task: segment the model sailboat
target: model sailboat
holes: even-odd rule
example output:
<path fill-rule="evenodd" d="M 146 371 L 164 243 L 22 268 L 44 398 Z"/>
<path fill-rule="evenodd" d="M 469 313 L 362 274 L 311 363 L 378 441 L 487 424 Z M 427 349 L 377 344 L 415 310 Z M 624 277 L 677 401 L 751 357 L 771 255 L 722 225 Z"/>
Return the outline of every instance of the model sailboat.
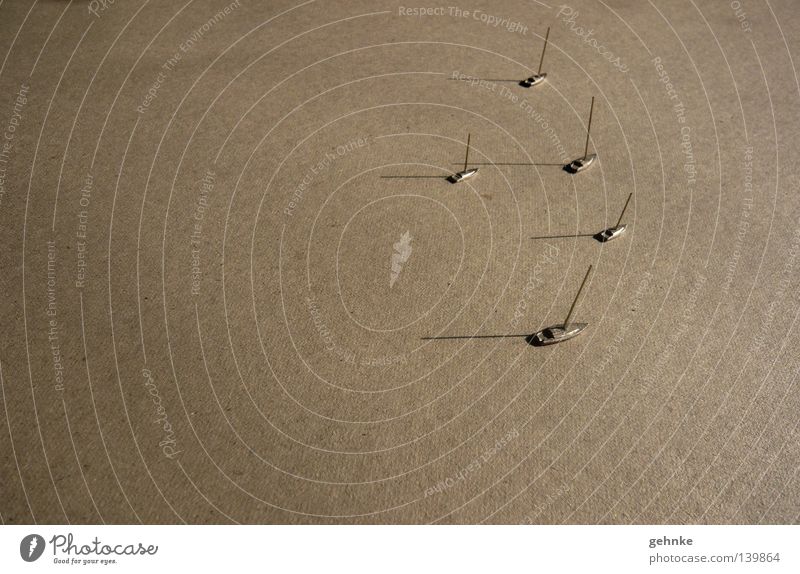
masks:
<path fill-rule="evenodd" d="M 566 169 L 573 174 L 581 172 L 591 166 L 595 161 L 597 157 L 595 153 L 589 155 L 588 151 L 590 139 L 590 132 L 592 120 L 594 100 L 594 97 L 592 97 L 589 117 L 584 155 L 581 157 L 574 160 L 566 166 Z"/>
<path fill-rule="evenodd" d="M 545 81 L 547 74 L 542 72 L 542 67 L 549 36 L 550 28 L 548 26 L 543 47 L 540 59 L 539 67 L 537 73 L 520 82 L 520 85 L 524 87 L 529 88 L 539 84 Z"/>
<path fill-rule="evenodd" d="M 571 306 L 568 314 L 563 324 L 559 324 L 548 327 L 528 337 L 527 342 L 535 346 L 541 346 L 553 344 L 568 340 L 578 335 L 587 327 L 588 323 L 577 323 L 571 322 L 571 320 L 581 293 L 592 270 L 592 266 L 590 265 L 576 296 Z"/>
<path fill-rule="evenodd" d="M 468 137 L 466 147 L 466 154 L 464 166 L 464 169 L 461 171 L 449 176 L 449 180 L 453 183 L 458 183 L 466 179 L 473 177 L 477 172 L 479 168 L 468 169 L 468 162 L 469 158 L 470 144 L 471 134 L 468 134 Z"/>
<path fill-rule="evenodd" d="M 621 213 L 618 219 L 617 223 L 614 227 L 610 227 L 602 231 L 595 236 L 596 239 L 602 242 L 607 242 L 617 238 L 623 234 L 626 229 L 626 225 L 621 225 L 622 219 L 632 196 L 632 192 L 628 197 Z"/>

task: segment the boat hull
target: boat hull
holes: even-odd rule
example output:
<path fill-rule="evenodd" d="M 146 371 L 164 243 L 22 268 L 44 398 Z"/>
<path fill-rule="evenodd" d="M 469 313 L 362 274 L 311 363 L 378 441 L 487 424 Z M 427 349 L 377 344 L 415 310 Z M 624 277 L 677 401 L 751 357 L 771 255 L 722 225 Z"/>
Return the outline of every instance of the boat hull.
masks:
<path fill-rule="evenodd" d="M 521 81 L 520 84 L 523 87 L 530 88 L 539 84 L 543 83 L 546 79 L 547 75 L 545 72 L 541 74 L 536 74 L 526 79 Z"/>
<path fill-rule="evenodd" d="M 478 171 L 478 168 L 472 168 L 474 169 L 465 170 L 454 174 L 449 177 L 449 180 L 453 183 L 458 183 L 466 179 L 468 179 L 476 175 Z"/>
<path fill-rule="evenodd" d="M 567 326 L 562 324 L 548 327 L 527 337 L 527 342 L 534 346 L 545 346 L 566 341 L 578 335 L 589 325 L 585 323 L 571 323 Z"/>
<path fill-rule="evenodd" d="M 587 156 L 573 160 L 571 163 L 566 166 L 566 170 L 573 174 L 578 173 L 587 169 L 594 164 L 597 158 L 597 154 L 589 154 Z"/>
<path fill-rule="evenodd" d="M 608 228 L 599 233 L 595 236 L 598 241 L 603 242 L 608 242 L 613 240 L 623 235 L 626 229 L 626 225 L 622 225 L 620 226 Z"/>

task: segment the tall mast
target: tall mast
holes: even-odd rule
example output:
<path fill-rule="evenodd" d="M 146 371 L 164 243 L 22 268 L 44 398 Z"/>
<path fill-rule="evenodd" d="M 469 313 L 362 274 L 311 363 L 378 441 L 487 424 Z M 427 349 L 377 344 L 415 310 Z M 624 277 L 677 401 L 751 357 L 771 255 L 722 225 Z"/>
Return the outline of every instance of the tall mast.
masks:
<path fill-rule="evenodd" d="M 621 223 L 622 219 L 632 196 L 631 192 L 628 197 L 615 227 L 619 227 Z"/>
<path fill-rule="evenodd" d="M 466 154 L 464 167 L 464 171 L 467 171 L 468 167 L 468 162 L 470 147 L 470 142 L 471 134 L 468 133 L 468 137 L 466 149 Z"/>
<path fill-rule="evenodd" d="M 546 33 L 546 35 L 545 40 L 540 59 L 539 67 L 538 70 L 537 75 L 541 75 L 544 57 L 548 41 L 550 29 L 550 27 L 548 27 Z"/>
<path fill-rule="evenodd" d="M 585 147 L 584 158 L 587 157 L 590 138 L 590 132 L 592 120 L 594 100 L 594 96 L 592 96 L 588 125 L 587 130 L 587 134 Z"/>
<path fill-rule="evenodd" d="M 568 330 L 569 322 L 576 307 L 576 304 L 592 269 L 592 266 L 590 265 L 585 276 L 577 294 L 571 306 L 568 314 L 564 323 L 564 328 Z"/>

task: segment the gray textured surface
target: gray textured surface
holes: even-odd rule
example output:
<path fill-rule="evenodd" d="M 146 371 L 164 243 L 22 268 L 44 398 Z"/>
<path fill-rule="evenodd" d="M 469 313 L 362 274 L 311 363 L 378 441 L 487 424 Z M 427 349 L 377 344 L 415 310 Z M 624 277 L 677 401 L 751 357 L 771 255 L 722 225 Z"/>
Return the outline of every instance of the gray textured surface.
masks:
<path fill-rule="evenodd" d="M 2 423 L 0 433 L 0 518 L 5 522 L 290 522 L 795 523 L 800 512 L 797 290 L 800 264 L 800 181 L 796 159 L 800 102 L 797 2 L 744 3 L 746 31 L 729 2 L 574 2 L 572 20 L 537 1 L 469 2 L 459 8 L 520 22 L 526 29 L 450 15 L 404 16 L 391 1 L 241 2 L 188 46 L 185 42 L 226 4 L 115 2 L 91 15 L 85 2 L 3 2 L 0 6 L 0 129 L 11 135 L 0 203 Z M 590 324 L 582 335 L 560 346 L 533 349 L 521 338 L 424 340 L 433 336 L 525 335 L 562 320 L 589 263 L 596 269 L 575 318 Z M 581 154 L 589 97 L 596 96 L 592 143 L 600 163 L 576 177 L 557 166 Z M 603 246 L 590 238 L 530 238 L 599 232 L 613 223 L 631 190 L 626 235 Z M 537 66 L 542 34 L 550 25 L 546 83 L 528 91 L 515 84 Z M 443 180 L 460 166 L 468 130 L 479 175 L 457 186 Z M 615 67 L 577 34 L 579 25 L 619 60 Z M 659 58 L 675 89 L 671 100 L 653 59 Z M 64 385 L 57 387 L 52 346 L 58 346 Z M 48 253 L 51 265 L 54 316 L 48 314 Z M 473 84 L 452 79 L 456 73 L 490 81 Z M 84 285 L 77 285 L 80 261 L 86 262 Z M 22 86 L 28 86 L 24 104 L 14 102 Z"/>

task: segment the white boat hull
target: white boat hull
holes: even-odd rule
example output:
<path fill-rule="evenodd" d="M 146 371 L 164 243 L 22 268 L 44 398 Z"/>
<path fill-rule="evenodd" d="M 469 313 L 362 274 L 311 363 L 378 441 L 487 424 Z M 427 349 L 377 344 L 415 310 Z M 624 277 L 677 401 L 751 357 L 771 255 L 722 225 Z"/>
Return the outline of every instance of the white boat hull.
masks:
<path fill-rule="evenodd" d="M 534 334 L 527 337 L 527 342 L 532 345 L 537 346 L 544 346 L 566 341 L 580 334 L 589 324 L 583 323 L 571 323 L 567 326 L 562 324 L 548 327 Z"/>
<path fill-rule="evenodd" d="M 622 225 L 616 227 L 608 228 L 597 234 L 596 238 L 601 242 L 606 242 L 611 241 L 623 235 L 626 229 L 626 225 Z"/>
<path fill-rule="evenodd" d="M 528 88 L 535 86 L 542 83 L 546 80 L 547 74 L 543 73 L 541 74 L 536 74 L 520 82 L 521 86 Z"/>
<path fill-rule="evenodd" d="M 458 183 L 464 180 L 475 176 L 478 171 L 478 168 L 474 168 L 472 169 L 466 170 L 453 174 L 449 178 L 452 183 Z"/>
<path fill-rule="evenodd" d="M 571 163 L 566 166 L 568 171 L 574 174 L 585 170 L 595 163 L 597 156 L 596 154 L 589 154 L 587 156 L 573 160 Z"/>

